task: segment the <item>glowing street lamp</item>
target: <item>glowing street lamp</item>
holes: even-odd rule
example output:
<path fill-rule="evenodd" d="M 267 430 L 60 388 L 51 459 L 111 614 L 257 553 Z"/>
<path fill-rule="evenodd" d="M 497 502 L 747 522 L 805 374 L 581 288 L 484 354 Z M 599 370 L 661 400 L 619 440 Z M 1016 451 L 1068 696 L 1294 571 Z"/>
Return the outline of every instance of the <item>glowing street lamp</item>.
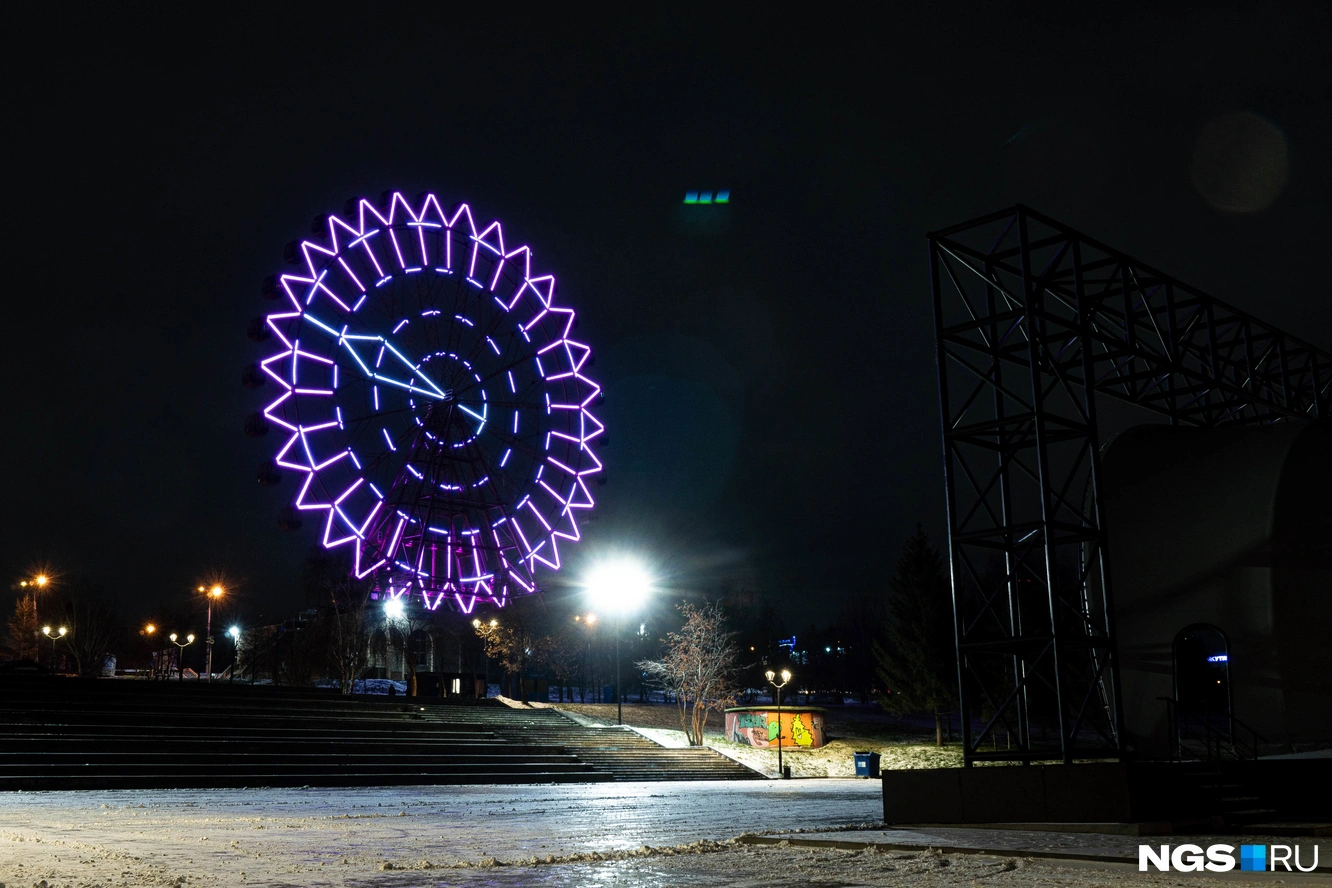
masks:
<path fill-rule="evenodd" d="M 157 631 L 156 625 L 152 623 L 147 623 L 141 631 L 141 636 L 151 643 Z M 157 652 L 150 651 L 148 660 L 149 670 L 148 674 L 150 680 L 157 677 L 156 674 L 157 670 L 154 666 L 154 657 L 160 652 L 160 648 Z"/>
<path fill-rule="evenodd" d="M 214 584 L 210 589 L 202 585 L 198 587 L 198 591 L 206 595 L 207 599 L 206 646 L 206 671 L 210 684 L 212 679 L 212 657 L 214 640 L 211 634 L 211 610 L 214 600 L 219 598 L 226 592 L 220 584 Z"/>
<path fill-rule="evenodd" d="M 183 682 L 183 654 L 184 648 L 195 641 L 195 635 L 189 633 L 186 637 L 186 642 L 182 643 L 178 641 L 178 635 L 172 632 L 169 637 L 170 641 L 180 649 L 180 653 L 178 663 L 179 680 Z"/>
<path fill-rule="evenodd" d="M 40 573 L 30 579 L 21 580 L 19 586 L 24 589 L 31 589 L 32 606 L 33 610 L 33 617 L 34 623 L 38 618 L 36 604 L 36 592 L 45 588 L 50 583 L 50 579 L 45 573 Z M 40 660 L 39 652 L 36 659 Z M 54 656 L 54 646 L 53 648 L 53 658 Z"/>
<path fill-rule="evenodd" d="M 233 660 L 229 674 L 229 683 L 234 682 L 234 678 L 239 662 L 238 650 L 239 638 L 242 630 L 237 626 L 233 626 L 225 633 L 233 640 Z"/>
<path fill-rule="evenodd" d="M 622 724 L 622 707 L 620 649 L 620 638 L 624 614 L 636 610 L 644 605 L 652 590 L 652 579 L 646 568 L 640 563 L 631 559 L 618 559 L 600 564 L 592 570 L 584 584 L 584 588 L 590 602 L 599 610 L 614 613 L 616 617 L 615 641 L 616 645 L 615 685 L 617 702 L 617 724 Z M 588 616 L 591 622 L 595 623 L 595 614 Z"/>
<path fill-rule="evenodd" d="M 66 635 L 68 631 L 66 627 L 62 626 L 54 633 L 50 626 L 45 626 L 42 630 L 43 634 L 50 639 L 52 647 L 51 665 L 54 670 L 55 664 L 55 645 L 57 641 L 63 639 Z"/>
<path fill-rule="evenodd" d="M 397 620 L 403 618 L 405 611 L 405 607 L 401 598 L 390 598 L 384 602 L 383 608 L 387 619 L 392 620 Z"/>
<path fill-rule="evenodd" d="M 785 780 L 787 773 L 783 766 L 782 755 L 781 695 L 782 688 L 791 680 L 792 676 L 789 670 L 783 669 L 780 674 L 782 680 L 780 683 L 776 682 L 776 673 L 769 669 L 765 674 L 769 683 L 773 685 L 776 689 L 777 728 L 779 775 Z"/>

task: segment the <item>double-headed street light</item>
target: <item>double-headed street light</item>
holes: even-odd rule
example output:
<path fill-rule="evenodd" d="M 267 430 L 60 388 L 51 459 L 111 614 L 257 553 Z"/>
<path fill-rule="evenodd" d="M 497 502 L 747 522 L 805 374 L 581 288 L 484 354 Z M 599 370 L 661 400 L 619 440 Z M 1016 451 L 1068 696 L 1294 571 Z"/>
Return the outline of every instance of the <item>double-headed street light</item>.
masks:
<path fill-rule="evenodd" d="M 55 645 L 57 641 L 62 639 L 66 636 L 68 631 L 66 627 L 62 626 L 57 629 L 54 632 L 50 626 L 45 626 L 42 630 L 43 634 L 50 639 L 52 648 L 51 661 L 51 666 L 53 670 L 55 666 Z"/>
<path fill-rule="evenodd" d="M 616 647 L 615 690 L 617 702 L 617 724 L 622 724 L 622 705 L 620 651 L 620 638 L 624 614 L 636 611 L 644 605 L 652 590 L 652 579 L 646 568 L 640 563 L 631 559 L 619 559 L 600 564 L 591 571 L 584 585 L 585 590 L 590 602 L 598 611 L 614 613 L 616 617 L 615 642 Z"/>
<path fill-rule="evenodd" d="M 210 589 L 202 585 L 198 587 L 198 592 L 206 594 L 207 598 L 206 649 L 206 669 L 209 683 L 212 679 L 212 657 L 214 640 L 211 634 L 211 609 L 214 600 L 221 597 L 226 590 L 219 584 L 214 584 Z"/>
<path fill-rule="evenodd" d="M 789 670 L 783 669 L 780 674 L 782 680 L 779 684 L 776 680 L 777 675 L 774 671 L 768 670 L 765 675 L 769 683 L 773 685 L 776 689 L 777 728 L 779 776 L 785 780 L 787 773 L 783 766 L 782 753 L 781 695 L 782 688 L 791 680 L 792 676 Z"/>
<path fill-rule="evenodd" d="M 183 682 L 183 652 L 185 647 L 194 642 L 196 636 L 189 633 L 186 637 L 186 642 L 182 643 L 178 641 L 178 635 L 172 632 L 169 637 L 170 641 L 180 649 L 178 664 L 179 680 Z"/>

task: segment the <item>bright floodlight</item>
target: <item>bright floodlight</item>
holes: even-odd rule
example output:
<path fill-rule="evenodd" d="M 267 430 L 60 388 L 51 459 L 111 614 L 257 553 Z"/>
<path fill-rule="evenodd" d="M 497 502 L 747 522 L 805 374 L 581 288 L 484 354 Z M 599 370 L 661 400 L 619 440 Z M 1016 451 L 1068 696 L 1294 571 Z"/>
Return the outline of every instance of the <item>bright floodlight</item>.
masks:
<path fill-rule="evenodd" d="M 398 598 L 390 598 L 384 602 L 384 609 L 386 616 L 390 619 L 397 619 L 402 617 L 404 613 L 404 606 L 402 600 Z"/>
<path fill-rule="evenodd" d="M 234 639 L 239 639 L 240 631 L 239 627 L 233 626 L 228 630 L 228 634 Z"/>
<path fill-rule="evenodd" d="M 584 586 L 590 601 L 598 610 L 625 613 L 636 610 L 644 604 L 652 588 L 652 579 L 643 565 L 631 559 L 622 559 L 603 563 L 592 570 Z"/>

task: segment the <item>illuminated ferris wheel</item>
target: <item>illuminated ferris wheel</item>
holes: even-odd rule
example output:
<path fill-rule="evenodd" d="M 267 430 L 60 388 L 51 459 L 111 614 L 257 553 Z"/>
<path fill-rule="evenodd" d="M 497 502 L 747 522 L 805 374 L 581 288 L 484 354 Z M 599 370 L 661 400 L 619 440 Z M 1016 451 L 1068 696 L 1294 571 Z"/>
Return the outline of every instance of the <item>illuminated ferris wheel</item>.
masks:
<path fill-rule="evenodd" d="M 603 467 L 591 448 L 604 429 L 592 412 L 602 389 L 584 373 L 592 351 L 574 338 L 575 312 L 557 303 L 554 276 L 538 273 L 529 247 L 508 245 L 500 222 L 479 224 L 466 203 L 447 213 L 432 193 L 410 202 L 398 192 L 376 201 L 350 201 L 345 217 L 327 215 L 315 221 L 316 239 L 288 245 L 286 259 L 297 269 L 265 280 L 264 296 L 280 301 L 280 309 L 253 323 L 251 337 L 276 342 L 279 348 L 246 371 L 247 382 L 277 389 L 267 406 L 246 422 L 250 434 L 277 433 L 276 457 L 260 469 L 260 480 L 270 484 L 288 472 L 297 479 L 293 514 L 318 516 L 324 547 L 350 547 L 356 577 L 373 577 L 381 593 L 393 599 L 416 594 L 429 611 L 444 604 L 470 614 L 478 601 L 503 607 L 511 597 L 536 591 L 538 569 L 561 567 L 561 547 L 580 539 L 579 516 L 594 505 L 588 482 Z"/>

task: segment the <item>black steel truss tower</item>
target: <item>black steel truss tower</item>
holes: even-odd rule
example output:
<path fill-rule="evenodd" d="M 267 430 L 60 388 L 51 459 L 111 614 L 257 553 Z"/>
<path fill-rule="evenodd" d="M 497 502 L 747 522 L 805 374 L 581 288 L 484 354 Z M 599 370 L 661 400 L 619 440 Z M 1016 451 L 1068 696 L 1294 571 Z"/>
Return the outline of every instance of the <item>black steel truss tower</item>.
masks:
<path fill-rule="evenodd" d="M 996 759 L 1028 761 L 1122 756 L 1124 752 L 1115 635 L 1099 462 L 1098 395 L 1107 395 L 1166 415 L 1172 424 L 1207 426 L 1327 417 L 1332 405 L 1332 356 L 1022 205 L 929 234 L 949 529 L 949 548 L 965 762 Z"/>

